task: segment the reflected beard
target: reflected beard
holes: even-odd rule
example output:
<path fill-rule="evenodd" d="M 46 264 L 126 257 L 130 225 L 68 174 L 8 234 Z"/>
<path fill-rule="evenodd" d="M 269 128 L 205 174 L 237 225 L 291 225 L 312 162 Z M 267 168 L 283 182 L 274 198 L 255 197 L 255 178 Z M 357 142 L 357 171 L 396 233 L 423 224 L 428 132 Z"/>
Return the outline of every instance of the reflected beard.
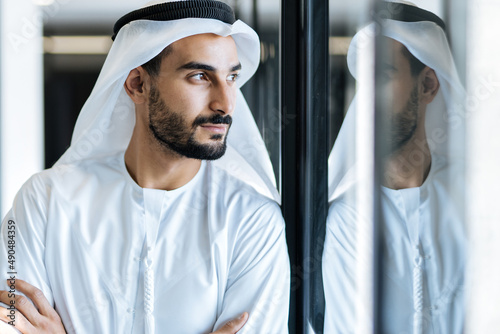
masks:
<path fill-rule="evenodd" d="M 233 119 L 228 115 L 224 117 L 217 113 L 211 117 L 198 116 L 189 127 L 181 113 L 176 113 L 167 107 L 166 103 L 160 96 L 158 90 L 152 84 L 149 96 L 148 108 L 149 106 L 149 128 L 153 136 L 160 145 L 184 157 L 201 160 L 215 160 L 221 158 L 225 153 L 227 146 L 227 135 L 219 134 L 215 134 L 210 137 L 211 143 L 205 144 L 199 143 L 195 138 L 195 133 L 198 126 L 208 123 L 219 124 L 227 124 L 231 125 Z"/>
<path fill-rule="evenodd" d="M 418 123 L 419 96 L 418 91 L 418 85 L 415 85 L 410 97 L 404 110 L 401 112 L 393 116 L 391 120 L 391 125 L 390 152 L 393 154 L 400 150 L 414 137 Z"/>

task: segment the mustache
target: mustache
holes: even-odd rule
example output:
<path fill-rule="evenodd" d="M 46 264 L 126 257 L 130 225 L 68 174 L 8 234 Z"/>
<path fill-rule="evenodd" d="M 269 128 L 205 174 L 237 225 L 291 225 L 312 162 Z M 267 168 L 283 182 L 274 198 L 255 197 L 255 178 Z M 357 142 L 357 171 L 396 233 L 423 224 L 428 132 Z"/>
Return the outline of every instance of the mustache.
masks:
<path fill-rule="evenodd" d="M 217 114 L 210 117 L 200 116 L 196 118 L 193 122 L 193 127 L 209 123 L 214 124 L 226 124 L 231 125 L 232 123 L 232 118 L 230 115 L 222 116 L 219 114 Z"/>

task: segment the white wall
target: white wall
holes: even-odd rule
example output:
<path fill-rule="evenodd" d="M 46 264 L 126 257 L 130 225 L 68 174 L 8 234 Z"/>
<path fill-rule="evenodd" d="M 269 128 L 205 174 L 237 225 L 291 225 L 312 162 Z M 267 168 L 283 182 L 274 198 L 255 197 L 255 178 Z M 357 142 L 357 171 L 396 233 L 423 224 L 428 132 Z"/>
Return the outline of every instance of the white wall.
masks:
<path fill-rule="evenodd" d="M 1 47 L 0 66 L 0 173 L 1 197 L 0 208 L 2 218 L 11 206 L 15 194 L 22 184 L 34 173 L 41 170 L 43 166 L 43 128 L 42 69 L 42 20 L 38 7 L 30 0 L 0 0 Z"/>
<path fill-rule="evenodd" d="M 468 133 L 468 173 L 467 206 L 470 235 L 470 256 L 468 269 L 469 277 L 468 293 L 470 297 L 469 306 L 467 333 L 500 333 L 500 267 L 498 263 L 500 256 L 500 207 L 498 193 L 500 186 L 500 137 L 499 133 L 500 123 L 500 66 L 498 62 L 500 51 L 499 43 L 500 39 L 500 3 L 496 0 L 469 0 L 468 49 L 468 64 L 467 69 L 468 97 L 466 121 Z"/>

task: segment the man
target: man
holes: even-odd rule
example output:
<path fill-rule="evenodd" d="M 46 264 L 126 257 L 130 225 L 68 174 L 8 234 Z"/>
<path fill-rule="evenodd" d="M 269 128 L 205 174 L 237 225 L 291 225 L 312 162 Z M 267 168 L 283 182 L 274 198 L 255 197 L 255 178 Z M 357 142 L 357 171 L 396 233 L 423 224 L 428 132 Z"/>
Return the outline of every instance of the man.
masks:
<path fill-rule="evenodd" d="M 381 325 L 383 333 L 462 333 L 464 322 L 464 296 L 463 292 L 465 235 L 461 207 L 463 203 L 463 162 L 457 147 L 462 124 L 459 114 L 460 99 L 464 96 L 444 33 L 444 24 L 436 15 L 406 3 L 385 3 L 376 17 L 384 17 L 380 22 L 388 57 L 382 61 L 382 70 L 377 85 L 388 98 L 383 116 L 391 126 L 385 137 L 387 153 L 383 158 L 380 196 L 382 216 L 382 255 Z M 330 157 L 331 200 L 323 260 L 324 287 L 326 300 L 325 333 L 351 333 L 357 331 L 360 322 L 371 317 L 367 299 L 360 298 L 363 286 L 370 286 L 370 275 L 362 276 L 363 268 L 369 267 L 372 260 L 362 249 L 370 238 L 371 219 L 362 213 L 362 208 L 356 198 L 367 192 L 361 185 L 364 181 L 355 175 L 358 165 L 356 161 L 342 165 L 343 154 L 353 147 L 356 111 L 354 102 Z M 349 68 L 356 78 L 358 54 L 367 50 L 362 39 L 373 35 L 373 25 L 358 32 L 351 43 L 348 58 Z"/>
<path fill-rule="evenodd" d="M 240 21 L 235 21 L 231 8 L 218 1 L 195 0 L 154 4 L 126 15 L 115 24 L 115 41 L 93 91 L 82 110 L 76 125 L 71 146 L 54 167 L 32 177 L 20 191 L 2 226 L 1 257 L 8 258 L 9 226 L 15 225 L 15 269 L 17 277 L 39 288 L 47 298 L 47 303 L 36 296 L 35 289 L 18 280 L 15 287 L 35 302 L 40 314 L 30 315 L 34 311 L 20 304 L 17 320 L 36 327 L 40 319 L 55 319 L 49 307 L 54 305 L 68 333 L 208 333 L 219 329 L 231 319 L 237 319 L 219 333 L 235 332 L 245 323 L 241 333 L 287 333 L 289 290 L 289 267 L 282 215 L 275 201 L 272 171 L 265 147 L 239 88 L 255 71 L 259 61 L 259 41 L 254 31 Z M 9 301 L 4 292 L 0 300 L 8 305 Z M 4 272 L 12 272 L 3 259 Z"/>

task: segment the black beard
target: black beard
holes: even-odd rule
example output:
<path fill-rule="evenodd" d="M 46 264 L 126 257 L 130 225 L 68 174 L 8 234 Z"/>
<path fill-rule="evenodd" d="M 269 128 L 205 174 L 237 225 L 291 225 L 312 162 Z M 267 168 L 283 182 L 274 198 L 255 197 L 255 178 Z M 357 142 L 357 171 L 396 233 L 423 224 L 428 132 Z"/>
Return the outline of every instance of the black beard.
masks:
<path fill-rule="evenodd" d="M 418 87 L 416 84 L 413 90 L 412 89 L 411 95 L 404 110 L 398 114 L 391 117 L 391 124 L 390 153 L 392 154 L 397 152 L 403 148 L 414 136 L 418 125 L 418 116 L 419 102 Z"/>
<path fill-rule="evenodd" d="M 148 105 L 149 109 L 149 128 L 152 134 L 159 144 L 183 156 L 189 158 L 203 160 L 214 160 L 218 159 L 224 155 L 227 147 L 227 131 L 225 136 L 221 134 L 215 134 L 210 137 L 213 143 L 205 144 L 201 144 L 194 139 L 196 128 L 200 125 L 208 123 L 219 124 L 227 124 L 231 125 L 232 119 L 230 115 L 224 116 L 217 114 L 211 117 L 204 117 L 200 116 L 195 119 L 190 128 L 186 123 L 185 118 L 179 113 L 172 112 L 166 105 L 165 101 L 161 99 L 159 93 L 153 84 L 151 88 Z"/>

